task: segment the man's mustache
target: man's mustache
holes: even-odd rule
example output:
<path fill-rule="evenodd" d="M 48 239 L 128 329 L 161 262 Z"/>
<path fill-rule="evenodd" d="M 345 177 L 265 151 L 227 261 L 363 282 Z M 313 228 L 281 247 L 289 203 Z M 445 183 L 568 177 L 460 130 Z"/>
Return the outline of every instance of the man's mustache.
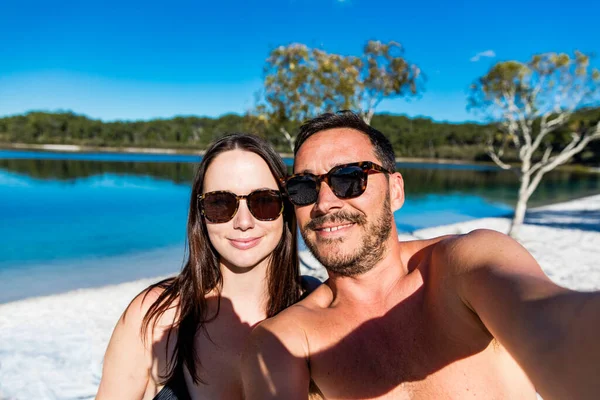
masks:
<path fill-rule="evenodd" d="M 362 215 L 348 212 L 346 211 L 340 211 L 333 214 L 329 214 L 321 216 L 314 218 L 303 226 L 304 230 L 315 230 L 319 227 L 325 224 L 330 223 L 354 223 L 358 225 L 364 225 L 366 222 L 366 217 Z"/>

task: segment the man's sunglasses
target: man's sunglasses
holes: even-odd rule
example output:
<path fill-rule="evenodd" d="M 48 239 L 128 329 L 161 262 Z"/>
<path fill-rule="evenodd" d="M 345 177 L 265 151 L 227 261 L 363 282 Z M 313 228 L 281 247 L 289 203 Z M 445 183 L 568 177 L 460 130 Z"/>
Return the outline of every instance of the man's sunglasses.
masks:
<path fill-rule="evenodd" d="M 277 219 L 281 214 L 283 210 L 283 203 L 281 194 L 278 190 L 260 189 L 252 192 L 247 195 L 237 195 L 228 191 L 215 191 L 206 193 L 198 196 L 198 203 L 201 214 L 210 222 L 215 223 L 222 223 L 230 221 L 235 215 L 239 207 L 239 203 L 241 199 L 245 199 L 250 212 L 257 220 L 264 221 L 271 221 Z"/>
<path fill-rule="evenodd" d="M 285 181 L 285 187 L 290 200 L 294 204 L 298 206 L 303 206 L 315 203 L 317 200 L 321 182 L 326 182 L 336 196 L 341 199 L 348 199 L 357 197 L 364 193 L 367 187 L 368 175 L 372 173 L 392 173 L 381 166 L 369 161 L 358 162 L 336 166 L 325 174 L 319 175 L 308 173 L 295 174 L 288 177 Z"/>

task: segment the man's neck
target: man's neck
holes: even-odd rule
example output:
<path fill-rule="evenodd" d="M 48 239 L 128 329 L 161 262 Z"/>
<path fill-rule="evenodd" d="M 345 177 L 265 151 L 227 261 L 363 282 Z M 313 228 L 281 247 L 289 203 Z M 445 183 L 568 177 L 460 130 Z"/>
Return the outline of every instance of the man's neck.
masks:
<path fill-rule="evenodd" d="M 368 307 L 375 310 L 380 308 L 382 312 L 385 312 L 390 300 L 390 293 L 398 288 L 409 273 L 406 263 L 402 260 L 401 249 L 402 244 L 395 240 L 391 240 L 387 242 L 387 250 L 384 254 L 382 259 L 370 270 L 362 274 L 349 277 L 330 272 L 328 284 L 331 288 L 334 295 L 334 299 L 332 305 L 343 305 L 364 307 Z"/>

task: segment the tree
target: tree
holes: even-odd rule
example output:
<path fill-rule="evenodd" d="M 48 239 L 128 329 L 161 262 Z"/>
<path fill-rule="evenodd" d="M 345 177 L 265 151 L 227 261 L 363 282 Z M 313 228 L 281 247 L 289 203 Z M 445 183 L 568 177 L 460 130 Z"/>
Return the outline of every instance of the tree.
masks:
<path fill-rule="evenodd" d="M 590 66 L 590 56 L 577 51 L 572 56 L 562 53 L 547 53 L 535 55 L 526 63 L 511 61 L 497 63 L 482 77 L 472 84 L 469 101 L 470 106 L 484 112 L 488 117 L 497 122 L 498 131 L 490 137 L 487 152 L 491 159 L 503 169 L 512 169 L 505 159 L 507 149 L 511 148 L 515 150 L 520 164 L 517 171 L 520 181 L 518 199 L 509 234 L 515 238 L 524 220 L 528 200 L 535 191 L 544 175 L 586 148 L 589 142 L 600 137 L 600 122 L 574 121 L 571 117 L 578 108 L 598 101 L 600 72 Z M 566 141 L 556 136 L 562 131 L 569 133 Z"/>
<path fill-rule="evenodd" d="M 421 71 L 416 65 L 408 63 L 403 57 L 403 49 L 399 43 L 392 41 L 386 44 L 378 41 L 370 41 L 365 45 L 362 57 L 334 54 L 318 49 L 312 49 L 303 44 L 296 43 L 274 49 L 267 58 L 264 70 L 264 86 L 262 98 L 251 113 L 254 122 L 262 125 L 263 130 L 275 129 L 283 135 L 292 150 L 295 138 L 290 132 L 290 126 L 295 127 L 304 121 L 324 112 L 330 112 L 345 109 L 358 110 L 365 122 L 370 123 L 377 107 L 384 98 L 416 95 L 421 89 Z"/>

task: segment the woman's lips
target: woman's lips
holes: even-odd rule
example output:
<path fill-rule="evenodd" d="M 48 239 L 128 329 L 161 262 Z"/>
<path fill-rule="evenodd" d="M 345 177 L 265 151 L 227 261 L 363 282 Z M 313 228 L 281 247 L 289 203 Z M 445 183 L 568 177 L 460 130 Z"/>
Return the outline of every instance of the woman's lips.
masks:
<path fill-rule="evenodd" d="M 254 247 L 260 243 L 261 237 L 256 237 L 254 238 L 233 239 L 229 239 L 229 240 L 233 247 L 234 247 L 241 250 L 246 250 Z"/>

